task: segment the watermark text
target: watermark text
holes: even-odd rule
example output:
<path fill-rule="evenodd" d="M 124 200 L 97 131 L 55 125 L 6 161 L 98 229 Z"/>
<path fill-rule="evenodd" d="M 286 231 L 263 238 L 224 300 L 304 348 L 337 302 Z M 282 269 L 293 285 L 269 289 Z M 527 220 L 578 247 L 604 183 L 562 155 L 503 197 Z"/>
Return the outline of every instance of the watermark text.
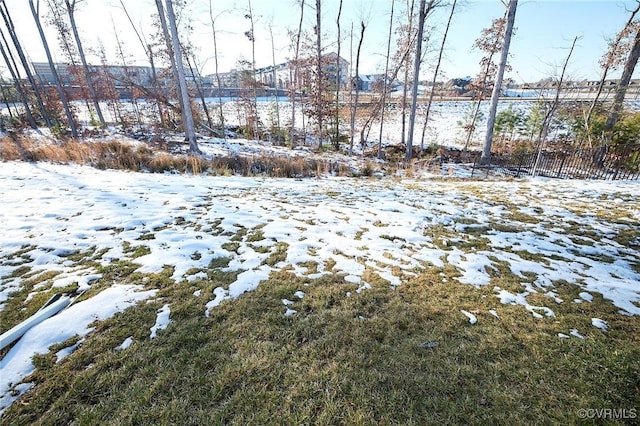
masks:
<path fill-rule="evenodd" d="M 580 419 L 634 419 L 638 418 L 638 410 L 635 408 L 582 408 L 577 410 L 577 414 Z"/>

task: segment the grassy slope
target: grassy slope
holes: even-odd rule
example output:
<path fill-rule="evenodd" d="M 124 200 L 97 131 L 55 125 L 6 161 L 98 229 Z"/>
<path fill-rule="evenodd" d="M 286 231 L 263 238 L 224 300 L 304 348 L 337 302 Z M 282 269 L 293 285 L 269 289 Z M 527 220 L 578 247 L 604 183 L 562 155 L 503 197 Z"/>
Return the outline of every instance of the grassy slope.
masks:
<path fill-rule="evenodd" d="M 557 319 L 534 320 L 521 306 L 501 306 L 489 288 L 478 289 L 444 280 L 436 267 L 393 290 L 381 283 L 359 294 L 336 275 L 310 282 L 286 272 L 276 273 L 255 291 L 213 309 L 210 319 L 203 316 L 203 299 L 192 295 L 197 288 L 208 294 L 220 283 L 233 281 L 233 274 L 212 271 L 210 279 L 186 284 L 166 283 L 159 300 L 133 308 L 99 325 L 87 343 L 55 367 L 55 355 L 39 356 L 33 380 L 40 384 L 5 413 L 2 424 L 167 424 L 326 424 L 535 423 L 540 421 L 567 424 L 576 422 L 578 408 L 634 408 L 640 403 L 640 322 L 637 318 L 618 315 L 615 308 L 598 297 L 592 304 L 562 304 L 556 308 Z M 156 311 L 164 302 L 171 302 L 173 323 L 154 340 L 149 339 L 149 328 L 154 324 Z M 574 328 L 588 330 L 586 339 L 559 339 L 556 330 Z M 608 334 L 589 326 L 592 315 L 610 321 Z M 282 298 L 292 299 L 298 314 L 285 318 Z M 478 310 L 479 323 L 470 325 L 459 309 Z M 121 353 L 113 349 L 132 334 L 136 343 Z M 559 291 L 559 297 L 575 297 L 577 289 L 569 285 Z M 292 294 L 303 287 L 307 295 L 300 301 Z M 499 308 L 500 320 L 487 312 L 490 308 Z M 424 342 L 438 342 L 434 348 L 420 347 Z M 510 277 L 494 277 L 496 285 Z"/>
<path fill-rule="evenodd" d="M 170 268 L 159 274 L 139 274 L 134 263 L 123 260 L 97 270 L 104 275 L 83 298 L 87 298 L 115 282 L 143 284 L 159 290 L 159 297 L 96 325 L 96 329 L 74 353 L 56 364 L 54 352 L 75 342 L 69 341 L 34 359 L 37 370 L 29 379 L 38 385 L 15 403 L 0 420 L 7 425 L 56 424 L 365 424 L 580 424 L 579 408 L 631 409 L 640 407 L 640 318 L 620 315 L 617 308 L 596 294 L 593 303 L 571 304 L 582 288 L 569 283 L 556 283 L 557 296 L 567 302 L 553 306 L 556 317 L 536 319 L 522 306 L 501 305 L 492 287 L 522 292 L 521 280 L 505 268 L 494 270 L 491 284 L 481 288 L 456 283 L 457 270 L 450 265 L 427 268 L 394 289 L 368 270 L 363 278 L 374 287 L 359 293 L 337 273 L 315 280 L 297 277 L 288 270 L 276 272 L 256 290 L 212 309 L 210 318 L 204 317 L 205 303 L 210 300 L 214 288 L 234 282 L 237 273 L 222 271 L 230 259 L 216 259 L 205 272 L 208 278 L 186 283 L 172 281 Z M 33 287 L 53 278 L 45 274 L 22 281 L 23 291 L 15 294 L 2 312 L 3 330 L 40 306 L 47 292 L 40 292 L 26 304 L 25 299 Z M 153 340 L 148 337 L 159 307 L 170 303 L 172 323 Z M 481 229 L 477 235 L 468 234 L 458 248 L 468 252 L 485 247 Z M 74 253 L 69 260 L 88 267 L 101 253 Z M 584 238 L 590 227 L 566 224 L 565 231 L 570 238 Z M 613 223 L 625 214 L 624 208 L 597 211 Z M 259 240 L 259 232 L 247 236 L 245 231 L 229 239 L 230 243 Z M 587 339 L 559 339 L 558 334 L 577 328 Z M 265 262 L 277 264 L 287 247 L 283 243 Z M 607 320 L 608 333 L 591 326 L 592 316 Z M 451 231 L 435 225 L 428 232 L 451 239 Z M 295 316 L 285 317 L 284 298 L 294 301 Z M 135 343 L 123 352 L 113 349 L 131 335 Z M 514 210 L 512 220 L 523 225 L 533 219 Z M 479 323 L 471 325 L 460 309 L 475 312 Z M 622 243 L 637 239 L 638 233 L 629 233 L 615 237 Z M 529 303 L 549 304 L 546 296 L 531 295 Z M 576 202 L 572 209 L 589 213 L 589 204 Z M 306 293 L 301 301 L 293 293 L 301 289 Z M 500 319 L 490 314 L 488 309 L 498 309 Z M 17 272 L 28 279 L 28 268 Z M 192 294 L 201 289 L 201 298 Z"/>

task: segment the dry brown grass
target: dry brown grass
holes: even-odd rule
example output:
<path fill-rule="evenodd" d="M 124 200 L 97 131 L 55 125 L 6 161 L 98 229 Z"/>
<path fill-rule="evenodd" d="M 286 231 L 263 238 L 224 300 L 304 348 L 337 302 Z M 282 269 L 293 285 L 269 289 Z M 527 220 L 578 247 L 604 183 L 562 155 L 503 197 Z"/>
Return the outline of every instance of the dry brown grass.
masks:
<path fill-rule="evenodd" d="M 23 150 L 22 146 L 15 140 L 7 136 L 3 136 L 5 137 L 0 138 L 0 159 L 7 161 L 13 161 L 21 159 Z"/>
<path fill-rule="evenodd" d="M 91 166 L 101 169 L 144 171 L 155 173 L 174 172 L 181 173 L 221 175 L 263 176 L 285 178 L 315 177 L 327 174 L 333 174 L 341 176 L 350 176 L 361 173 L 370 176 L 371 167 L 365 167 L 360 171 L 353 171 L 345 164 L 339 162 L 320 159 L 299 157 L 255 156 L 235 156 L 231 155 L 211 158 L 190 155 L 172 154 L 164 150 L 144 144 L 134 145 L 126 141 L 114 140 L 99 142 L 86 142 L 74 140 L 41 142 L 16 134 L 0 138 L 0 160 L 6 161 L 51 162 L 61 164 L 72 163 Z"/>

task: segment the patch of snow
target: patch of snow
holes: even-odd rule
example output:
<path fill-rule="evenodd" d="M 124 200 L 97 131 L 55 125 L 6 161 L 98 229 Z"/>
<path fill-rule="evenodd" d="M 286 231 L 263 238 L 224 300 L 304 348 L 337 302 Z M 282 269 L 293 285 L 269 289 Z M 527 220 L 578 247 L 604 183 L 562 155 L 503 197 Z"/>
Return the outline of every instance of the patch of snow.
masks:
<path fill-rule="evenodd" d="M 370 289 L 373 287 L 368 283 L 364 282 L 361 286 L 356 289 L 356 293 L 358 293 L 358 294 L 365 290 Z"/>
<path fill-rule="evenodd" d="M 57 352 L 56 353 L 56 363 L 60 362 L 63 359 L 67 356 L 74 352 L 85 340 L 84 338 L 83 338 L 79 340 L 74 344 L 68 347 L 62 349 Z M 93 328 L 91 328 L 91 331 L 93 331 Z"/>
<path fill-rule="evenodd" d="M 170 308 L 168 304 L 166 304 L 157 311 L 157 315 L 155 325 L 149 330 L 151 331 L 150 338 L 154 340 L 157 336 L 157 331 L 166 329 L 170 322 L 171 322 L 170 317 Z"/>
<path fill-rule="evenodd" d="M 64 341 L 75 336 L 84 337 L 94 329 L 88 325 L 96 321 L 105 320 L 145 299 L 152 297 L 156 294 L 157 290 L 142 291 L 143 287 L 134 285 L 115 285 L 88 299 L 71 305 L 65 310 L 33 327 L 23 335 L 4 357 L 0 362 L 0 412 L 4 411 L 21 393 L 16 386 L 26 377 L 34 371 L 32 357 L 37 354 L 46 354 L 50 346 Z"/>
<path fill-rule="evenodd" d="M 592 302 L 593 300 L 593 295 L 589 294 L 591 293 L 584 292 L 580 292 L 579 295 L 580 298 L 588 302 Z"/>
<path fill-rule="evenodd" d="M 597 318 L 592 318 L 591 321 L 592 325 L 597 328 L 601 329 L 601 330 L 606 332 L 608 330 L 608 326 L 607 322 L 601 319 Z"/>
<path fill-rule="evenodd" d="M 238 273 L 236 282 L 215 289 L 205 311 L 206 316 L 224 300 L 232 300 L 255 288 L 273 272 L 287 268 L 305 280 L 305 286 L 328 274 L 342 274 L 363 290 L 365 271 L 389 282 L 393 289 L 421 271 L 453 265 L 461 275 L 448 279 L 475 286 L 490 285 L 499 265 L 509 268 L 524 289 L 514 294 L 497 288 L 496 292 L 502 303 L 520 304 L 538 319 L 556 315 L 549 306 L 531 306 L 532 297 L 554 306 L 559 303 L 554 282 L 572 282 L 586 298 L 577 297 L 576 304 L 596 295 L 610 302 L 624 315 L 640 315 L 640 275 L 632 266 L 638 259 L 636 250 L 616 242 L 616 236 L 624 234 L 640 217 L 640 186 L 638 182 L 534 179 L 473 181 L 472 185 L 465 181 L 414 179 L 404 176 L 392 181 L 330 177 L 300 180 L 134 173 L 41 163 L 4 162 L 0 170 L 0 224 L 0 277 L 5 277 L 0 284 L 0 311 L 10 294 L 22 289 L 22 280 L 13 274 L 19 268 L 28 268 L 32 276 L 55 272 L 54 286 L 78 285 L 89 289 L 100 276 L 96 267 L 81 267 L 70 255 L 74 253 L 95 253 L 95 263 L 107 267 L 120 260 L 139 263 L 138 272 L 161 272 L 170 264 L 177 283 L 205 277 L 201 273 L 189 274 L 191 270 L 205 271 L 215 258 L 229 257 L 227 271 Z M 311 156 L 310 149 L 276 148 L 265 142 L 240 141 L 228 142 L 212 140 L 202 144 L 207 149 L 238 153 Z M 609 222 L 597 212 L 620 206 L 612 201 L 619 198 L 631 216 L 628 222 Z M 259 226 L 264 238 L 250 243 L 245 236 L 236 241 L 239 249 L 230 252 L 223 247 L 242 230 L 249 231 Z M 515 220 L 511 211 L 492 199 L 506 199 L 518 205 L 518 211 L 536 217 L 537 224 Z M 583 241 L 570 238 L 568 227 L 578 224 L 599 237 Z M 286 257 L 274 266 L 265 264 L 280 242 L 287 245 Z M 474 228 L 487 228 L 478 247 L 474 247 Z M 146 255 L 135 258 L 125 245 L 146 248 Z M 511 232 L 490 227 L 496 222 L 519 231 Z M 443 229 L 443 236 L 430 232 L 435 226 Z M 478 224 L 469 225 L 460 220 L 471 218 Z M 581 213 L 583 205 L 588 205 L 590 214 Z M 10 391 L 0 386 L 0 397 Z M 521 253 L 536 255 L 535 262 Z"/>
<path fill-rule="evenodd" d="M 473 314 L 465 310 L 459 310 L 469 319 L 469 323 L 472 324 L 476 324 L 478 320 L 477 321 L 477 317 Z"/>
<path fill-rule="evenodd" d="M 578 338 L 583 339 L 585 339 L 585 337 L 579 333 L 577 329 L 571 329 L 570 332 L 571 335 Z"/>
<path fill-rule="evenodd" d="M 298 297 L 300 299 L 304 298 L 305 294 L 304 292 L 300 291 L 296 291 L 294 294 L 294 296 Z"/>
<path fill-rule="evenodd" d="M 361 282 L 361 277 L 356 275 L 348 275 L 344 277 L 344 280 L 347 282 L 357 284 Z"/>
<path fill-rule="evenodd" d="M 284 315 L 285 317 L 289 317 L 297 313 L 297 311 L 292 309 L 287 308 Z"/>
<path fill-rule="evenodd" d="M 217 306 L 224 300 L 229 299 L 229 292 L 222 287 L 216 287 L 213 291 L 215 298 L 211 301 L 206 304 L 205 317 L 209 318 L 210 314 L 211 309 Z"/>
<path fill-rule="evenodd" d="M 130 336 L 126 338 L 121 344 L 114 348 L 116 351 L 120 351 L 128 349 L 132 344 L 133 344 L 134 340 L 132 336 Z"/>
<path fill-rule="evenodd" d="M 550 308 L 542 306 L 534 306 L 529 304 L 525 297 L 531 293 L 525 292 L 517 294 L 513 294 L 505 290 L 500 289 L 497 296 L 503 304 L 520 305 L 524 306 L 527 310 L 531 312 L 534 317 L 540 319 L 545 317 L 541 314 L 536 311 L 540 310 L 544 312 L 545 316 L 550 317 L 555 317 L 555 313 Z"/>
<path fill-rule="evenodd" d="M 206 272 L 201 271 L 195 274 L 186 276 L 187 283 L 188 282 L 192 282 L 198 280 L 203 280 L 208 278 L 208 276 L 206 273 Z"/>

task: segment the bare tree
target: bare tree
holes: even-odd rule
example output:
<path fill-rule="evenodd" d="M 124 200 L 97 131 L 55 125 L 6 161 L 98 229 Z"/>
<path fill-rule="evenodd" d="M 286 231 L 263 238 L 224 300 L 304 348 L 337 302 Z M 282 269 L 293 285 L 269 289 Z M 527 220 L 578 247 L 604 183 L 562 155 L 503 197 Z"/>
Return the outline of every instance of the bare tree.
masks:
<path fill-rule="evenodd" d="M 490 159 L 495 119 L 497 110 L 497 106 L 500 94 L 504 74 L 507 63 L 508 56 L 511 38 L 513 31 L 518 0 L 510 0 L 508 8 L 506 26 L 500 61 L 495 82 L 493 88 L 487 124 L 487 128 L 481 161 L 483 163 L 488 163 Z"/>
<path fill-rule="evenodd" d="M 491 76 L 497 72 L 497 67 L 493 60 L 494 55 L 501 49 L 504 38 L 504 30 L 506 23 L 506 13 L 505 17 L 493 20 L 492 25 L 482 31 L 481 37 L 475 41 L 473 46 L 487 53 L 481 60 L 481 72 L 473 82 L 468 85 L 475 91 L 474 99 L 476 100 L 471 117 L 471 121 L 465 125 L 467 132 L 466 141 L 463 150 L 466 152 L 476 127 L 476 123 L 480 114 L 480 106 L 482 101 L 485 97 L 485 93 Z"/>
<path fill-rule="evenodd" d="M 200 99 L 203 110 L 207 119 L 207 126 L 202 127 L 207 127 L 210 132 L 213 132 L 213 127 L 214 127 L 208 107 L 205 98 L 201 83 L 201 78 L 200 73 L 197 66 L 195 57 L 191 61 L 187 55 L 185 58 L 190 73 L 193 77 L 196 90 L 197 94 Z M 203 125 L 201 121 L 199 125 Z"/>
<path fill-rule="evenodd" d="M 161 93 L 158 81 L 154 58 L 154 52 L 151 44 L 147 42 L 142 33 L 138 29 L 134 23 L 123 1 L 124 0 L 119 0 L 122 8 L 144 51 L 148 58 L 151 69 L 151 74 L 152 86 L 154 91 L 153 96 L 155 99 L 158 110 L 159 122 L 164 127 L 166 126 L 165 115 L 162 104 L 167 104 L 168 101 Z M 174 106 L 170 104 L 169 108 L 174 108 Z"/>
<path fill-rule="evenodd" d="M 386 103 L 386 97 L 389 83 L 388 79 L 389 67 L 389 61 L 391 41 L 394 13 L 395 0 L 392 0 L 390 13 L 389 26 L 386 57 L 385 62 L 385 69 L 383 79 L 383 87 L 381 99 L 380 125 L 379 140 L 377 157 L 380 159 L 382 154 L 382 138 L 384 122 L 384 115 Z"/>
<path fill-rule="evenodd" d="M 214 49 L 214 57 L 215 73 L 218 91 L 218 95 L 219 117 L 222 136 L 224 140 L 226 140 L 226 136 L 224 116 L 222 95 L 221 80 L 219 70 L 219 62 L 216 30 L 215 23 L 216 19 L 222 14 L 217 15 L 214 19 L 213 13 L 212 0 L 209 0 L 209 14 L 211 23 L 211 27 L 213 39 Z"/>
<path fill-rule="evenodd" d="M 115 45 L 120 62 L 124 72 L 123 75 L 118 76 L 113 73 L 110 77 L 122 84 L 124 84 L 130 95 L 130 101 L 134 111 L 135 121 L 140 128 L 144 122 L 138 100 L 138 94 L 140 90 L 140 85 L 136 84 L 129 76 L 131 73 L 129 65 L 130 56 L 125 51 L 124 45 L 119 35 L 115 21 L 112 16 L 112 22 L 113 32 L 116 43 Z M 119 116 L 125 119 L 120 122 L 124 127 L 128 127 L 133 121 L 131 118 L 131 114 L 128 109 L 124 109 Z"/>
<path fill-rule="evenodd" d="M 29 105 L 28 98 L 22 87 L 15 62 L 9 58 L 8 52 L 10 52 L 7 44 L 7 50 L 5 50 L 6 39 L 3 32 L 0 30 L 2 37 L 2 42 L 0 42 L 0 51 L 13 80 L 15 88 L 25 109 L 25 114 L 30 125 L 33 129 L 37 129 L 37 125 L 34 118 Z M 7 101 L 7 109 L 11 116 L 11 110 Z"/>
<path fill-rule="evenodd" d="M 364 134 L 368 134 L 371 125 L 375 117 L 377 117 L 383 107 L 384 109 L 384 101 L 383 97 L 380 97 L 371 110 L 368 118 L 364 122 L 361 129 L 361 139 L 360 143 L 364 146 L 366 138 Z M 398 52 L 398 60 L 392 73 L 386 77 L 390 81 L 394 81 L 397 79 L 398 75 L 403 68 L 405 62 L 409 56 L 411 49 L 415 40 L 410 40 L 410 42 L 404 45 L 404 51 Z M 415 39 L 417 35 L 415 32 L 413 38 Z"/>
<path fill-rule="evenodd" d="M 315 96 L 316 96 L 316 110 L 318 130 L 318 148 L 321 149 L 323 145 L 323 104 L 322 100 L 323 74 L 321 39 L 321 10 L 322 0 L 316 0 L 316 25 L 315 29 L 316 37 L 316 78 L 317 84 Z"/>
<path fill-rule="evenodd" d="M 339 96 L 340 92 L 341 78 L 341 72 L 340 74 L 341 66 L 340 62 L 341 48 L 341 30 L 340 21 L 343 3 L 343 0 L 339 0 L 339 7 L 337 16 L 336 20 L 337 28 L 337 46 L 336 69 L 337 71 L 336 76 L 335 99 L 335 124 L 334 147 L 337 149 L 339 146 L 339 138 L 340 134 L 339 127 L 340 103 Z M 352 140 L 351 144 L 353 144 L 353 135 L 352 136 Z"/>
<path fill-rule="evenodd" d="M 406 159 L 409 160 L 413 157 L 413 143 L 415 124 L 415 120 L 417 105 L 417 97 L 419 78 L 420 69 L 422 58 L 422 47 L 425 21 L 429 13 L 440 4 L 440 0 L 429 0 L 428 5 L 425 0 L 420 0 L 420 3 L 418 19 L 418 29 L 416 49 L 414 60 L 413 78 L 412 87 L 412 101 L 410 113 L 409 128 L 406 151 Z"/>
<path fill-rule="evenodd" d="M 425 135 L 435 91 L 436 84 L 441 63 L 448 34 L 451 22 L 456 8 L 457 0 L 453 0 L 450 13 L 448 19 L 441 44 L 437 61 L 431 85 L 431 88 L 427 104 L 424 121 L 421 138 L 421 150 L 424 150 L 424 145 Z"/>
<path fill-rule="evenodd" d="M 45 123 L 48 127 L 52 127 L 53 123 L 45 107 L 41 92 L 35 79 L 31 71 L 20 42 L 17 36 L 11 16 L 4 0 L 0 0 L 0 13 L 2 16 L 19 59 L 35 96 L 39 111 Z"/>
<path fill-rule="evenodd" d="M 296 92 L 298 81 L 300 43 L 301 39 L 302 27 L 304 15 L 305 0 L 299 0 L 300 4 L 300 17 L 298 25 L 298 29 L 294 39 L 296 39 L 294 51 L 294 60 L 293 75 L 291 79 L 291 88 L 290 93 L 292 110 L 291 123 L 291 132 L 290 136 L 292 149 L 295 145 L 295 132 L 296 100 Z"/>
<path fill-rule="evenodd" d="M 253 99 L 251 103 L 251 108 L 254 110 L 250 113 L 256 118 L 252 119 L 254 127 L 254 138 L 259 138 L 258 118 L 257 103 L 256 65 L 255 54 L 255 23 L 251 0 L 248 0 L 248 12 L 244 17 L 250 20 L 250 31 L 245 32 L 245 36 L 251 41 L 252 49 L 252 56 L 250 72 L 251 72 L 251 85 L 253 93 Z"/>
<path fill-rule="evenodd" d="M 181 94 L 178 82 L 179 78 L 177 71 L 176 61 L 174 51 L 172 40 L 167 22 L 167 19 L 164 11 L 164 7 L 161 0 L 155 0 L 159 22 L 162 34 L 162 38 L 166 47 L 167 55 L 169 59 L 171 71 L 175 87 L 175 95 L 177 100 L 181 99 Z M 180 106 L 183 103 L 179 102 Z"/>
<path fill-rule="evenodd" d="M 93 111 L 91 105 L 91 97 L 87 89 L 86 80 L 85 82 L 82 67 L 78 65 L 78 55 L 76 47 L 73 44 L 71 33 L 71 29 L 65 18 L 67 14 L 65 7 L 61 1 L 50 0 L 46 0 L 51 14 L 46 23 L 52 24 L 56 28 L 59 42 L 62 51 L 71 65 L 66 67 L 67 74 L 70 78 L 69 85 L 77 83 L 78 89 L 78 94 L 70 93 L 69 97 L 77 97 L 85 103 L 88 112 L 93 116 Z"/>
<path fill-rule="evenodd" d="M 275 55 L 275 46 L 273 34 L 273 25 L 270 21 L 269 27 L 269 31 L 271 40 L 272 66 L 273 67 L 272 76 L 275 92 L 276 123 L 276 139 L 280 139 L 281 135 L 280 112 L 280 106 L 278 96 L 278 89 L 277 75 Z"/>
<path fill-rule="evenodd" d="M 535 176 L 539 163 L 543 146 L 546 139 L 549 126 L 558 106 L 560 96 L 563 86 L 565 74 L 572 54 L 579 37 L 575 37 L 572 44 L 564 64 L 559 78 L 556 85 L 556 91 L 554 99 L 548 109 L 543 119 L 539 130 L 538 139 L 538 150 L 536 160 L 532 171 L 532 175 Z"/>
<path fill-rule="evenodd" d="M 171 35 L 171 41 L 176 70 L 178 81 L 177 81 L 181 96 L 182 112 L 184 130 L 189 144 L 191 154 L 202 154 L 197 144 L 195 132 L 195 128 L 186 81 L 182 59 L 182 51 L 179 39 L 174 10 L 172 0 L 165 0 L 167 16 L 166 17 Z M 160 8 L 158 13 L 163 14 Z"/>
<path fill-rule="evenodd" d="M 39 33 L 45 53 L 47 57 L 50 69 L 53 76 L 56 88 L 61 102 L 62 102 L 70 129 L 73 137 L 77 137 L 78 135 L 74 117 L 71 110 L 67 97 L 64 91 L 51 54 L 47 40 L 44 33 L 40 19 L 39 6 L 39 0 L 37 0 L 37 5 L 34 4 L 33 0 L 29 0 L 30 9 Z"/>
<path fill-rule="evenodd" d="M 403 91 L 401 111 L 401 143 L 404 144 L 406 140 L 406 111 L 408 92 L 409 73 L 410 68 L 409 63 L 409 57 L 404 58 L 407 62 L 404 68 Z M 414 16 L 414 0 L 411 0 L 410 5 L 408 3 L 408 23 L 404 28 L 406 32 L 405 37 L 405 42 L 410 44 L 407 47 L 412 47 L 412 43 L 414 30 L 413 26 Z M 410 51 L 410 48 L 406 51 Z"/>
<path fill-rule="evenodd" d="M 634 20 L 640 9 L 640 0 L 637 0 L 637 4 L 636 9 L 632 10 L 629 18 L 621 31 L 617 34 L 615 40 L 609 44 L 609 49 L 600 61 L 602 72 L 596 93 L 584 118 L 584 127 L 587 134 L 589 144 L 591 147 L 591 121 L 600 96 L 603 90 L 606 79 L 610 70 L 616 69 L 623 62 L 623 55 L 630 47 L 622 41 L 628 37 L 634 27 L 637 27 L 640 23 Z"/>
<path fill-rule="evenodd" d="M 360 88 L 359 80 L 359 66 L 361 50 L 362 45 L 365 31 L 366 27 L 364 21 L 361 21 L 360 26 L 361 27 L 360 36 L 357 49 L 356 60 L 355 74 L 354 79 L 356 85 L 355 90 L 355 95 L 351 113 L 351 130 L 349 150 L 349 155 L 352 155 L 353 151 L 354 138 L 355 134 L 355 119 L 356 115 Z"/>
<path fill-rule="evenodd" d="M 613 105 L 608 114 L 604 129 L 605 139 L 607 142 L 612 140 L 614 128 L 622 111 L 623 104 L 625 95 L 637 63 L 640 58 L 640 27 L 638 27 L 626 60 L 623 69 L 621 77 L 616 87 Z"/>
<path fill-rule="evenodd" d="M 82 43 L 79 35 L 75 18 L 75 8 L 78 0 L 65 0 L 65 2 L 72 30 L 78 51 L 79 56 L 82 64 L 86 82 L 97 115 L 102 127 L 106 127 L 106 123 L 99 104 L 94 85 L 93 84 L 89 68 L 86 59 Z"/>

